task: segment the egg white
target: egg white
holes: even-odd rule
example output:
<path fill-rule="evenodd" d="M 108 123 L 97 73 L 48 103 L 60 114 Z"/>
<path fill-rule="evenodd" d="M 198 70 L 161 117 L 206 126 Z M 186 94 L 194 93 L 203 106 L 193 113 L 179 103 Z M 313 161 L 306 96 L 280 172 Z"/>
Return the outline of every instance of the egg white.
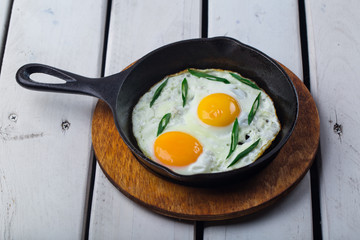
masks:
<path fill-rule="evenodd" d="M 190 74 L 187 70 L 166 77 L 156 84 L 146 93 L 141 98 L 134 108 L 132 114 L 133 132 L 135 137 L 142 152 L 151 159 L 161 164 L 156 158 L 154 154 L 154 143 L 156 139 L 158 125 L 162 117 L 167 113 L 171 113 L 171 118 L 164 132 L 173 131 L 181 131 L 189 134 L 196 138 L 201 144 L 203 148 L 203 152 L 195 162 L 184 167 L 166 166 L 178 173 L 186 175 L 227 171 L 245 166 L 255 161 L 265 150 L 275 138 L 281 128 L 280 123 L 276 115 L 276 111 L 273 103 L 269 96 L 262 90 L 258 90 L 240 82 L 229 74 L 229 71 L 214 69 L 207 69 L 201 70 L 211 75 L 226 78 L 231 84 L 225 84 L 221 82 L 213 81 L 203 78 L 199 78 Z M 202 122 L 198 117 L 197 112 L 197 108 L 201 100 L 205 97 L 214 93 L 224 93 L 233 97 L 239 104 L 241 108 L 241 112 L 238 117 L 239 127 L 239 143 L 230 157 L 225 159 L 229 152 L 232 128 L 232 124 L 224 127 L 213 127 Z M 243 158 L 231 167 L 228 166 L 238 154 L 247 148 L 260 138 L 261 139 L 256 148 Z M 261 91 L 260 105 L 251 124 L 248 126 L 248 116 L 254 101 Z M 184 78 L 186 78 L 189 86 L 187 100 L 185 107 L 183 107 L 181 93 L 181 84 Z M 160 95 L 151 108 L 149 104 L 156 90 L 167 78 L 169 80 Z"/>

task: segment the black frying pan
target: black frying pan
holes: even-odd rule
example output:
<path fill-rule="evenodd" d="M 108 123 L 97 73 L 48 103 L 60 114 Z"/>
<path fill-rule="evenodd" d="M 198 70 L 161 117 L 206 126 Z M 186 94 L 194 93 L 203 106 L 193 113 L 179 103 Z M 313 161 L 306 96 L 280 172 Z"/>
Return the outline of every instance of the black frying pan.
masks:
<path fill-rule="evenodd" d="M 114 75 L 99 79 L 91 79 L 51 67 L 39 64 L 29 64 L 20 68 L 16 75 L 17 82 L 22 86 L 33 90 L 50 91 L 91 95 L 104 100 L 112 110 L 117 128 L 123 140 L 134 154 L 140 163 L 157 174 L 180 183 L 196 186 L 220 184 L 227 180 L 242 179 L 250 176 L 258 171 L 275 158 L 278 152 L 288 139 L 296 123 L 298 111 L 298 100 L 296 91 L 291 81 L 283 69 L 273 60 L 263 53 L 236 40 L 225 37 L 218 37 L 214 38 L 186 40 L 167 45 L 151 52 L 139 60 L 128 69 Z M 131 118 L 132 110 L 139 98 L 157 82 L 167 75 L 192 67 L 201 69 L 208 68 L 215 68 L 235 71 L 246 77 L 253 79 L 273 99 L 282 128 L 279 134 L 268 150 L 255 162 L 247 166 L 226 172 L 207 174 L 199 174 L 187 176 L 178 174 L 163 166 L 149 159 L 140 151 L 132 132 L 132 122 Z M 52 84 L 35 82 L 29 77 L 34 73 L 44 73 L 64 80 L 63 84 Z"/>

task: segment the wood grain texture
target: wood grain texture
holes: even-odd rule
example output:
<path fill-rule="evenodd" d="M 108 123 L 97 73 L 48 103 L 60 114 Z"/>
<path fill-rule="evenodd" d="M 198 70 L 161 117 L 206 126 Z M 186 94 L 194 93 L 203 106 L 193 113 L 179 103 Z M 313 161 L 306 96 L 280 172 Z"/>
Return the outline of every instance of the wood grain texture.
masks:
<path fill-rule="evenodd" d="M 323 239 L 358 239 L 360 234 L 360 206 L 359 202 L 360 196 L 360 113 L 359 109 L 360 101 L 360 83 L 359 79 L 360 73 L 360 29 L 358 25 L 360 21 L 359 11 L 360 7 L 360 1 L 336 1 L 332 0 L 326 1 L 306 1 L 306 5 L 310 66 L 310 75 L 311 91 L 318 106 L 321 123 L 321 138 L 320 142 L 321 156 L 319 167 L 321 220 Z"/>
<path fill-rule="evenodd" d="M 120 71 L 131 63 L 143 56 L 152 50 L 163 45 L 180 40 L 200 36 L 201 0 L 174 0 L 132 1 L 112 0 L 109 35 L 105 70 L 105 75 L 110 75 Z M 134 203 L 118 191 L 107 179 L 97 164 L 95 180 L 89 235 L 89 239 L 155 239 L 159 240 L 176 239 L 182 240 L 194 238 L 194 227 L 193 222 L 179 221 L 156 214 Z"/>
<path fill-rule="evenodd" d="M 195 220 L 220 220 L 236 218 L 255 213 L 271 205 L 289 192 L 303 177 L 311 165 L 318 146 L 320 125 L 316 106 L 309 92 L 299 79 L 291 72 L 287 70 L 297 89 L 300 104 L 298 121 L 292 135 L 273 162 L 268 165 L 264 170 L 250 179 L 231 185 L 218 188 L 198 188 L 188 187 L 166 181 L 143 168 L 123 142 L 114 124 L 110 109 L 102 101 L 98 102 L 93 116 L 92 131 L 93 146 L 100 166 L 113 184 L 129 198 L 154 211 L 167 216 L 184 219 Z"/>
<path fill-rule="evenodd" d="M 15 74 L 18 68 L 27 63 L 36 62 L 50 65 L 91 77 L 100 76 L 101 51 L 105 9 L 102 1 L 93 0 L 77 1 L 66 0 L 62 1 L 52 0 L 44 0 L 30 1 L 16 0 L 13 5 L 9 29 L 0 78 L 0 239 L 81 239 L 86 197 L 88 171 L 91 158 L 91 116 L 96 102 L 94 98 L 72 95 L 39 92 L 26 90 L 16 83 Z M 62 126 L 62 122 L 68 122 L 67 127 Z"/>

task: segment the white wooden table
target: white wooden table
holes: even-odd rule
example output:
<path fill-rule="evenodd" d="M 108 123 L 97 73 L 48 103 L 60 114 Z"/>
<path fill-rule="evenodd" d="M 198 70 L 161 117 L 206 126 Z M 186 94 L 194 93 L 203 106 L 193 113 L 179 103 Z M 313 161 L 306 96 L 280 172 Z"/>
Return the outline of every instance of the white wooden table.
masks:
<path fill-rule="evenodd" d="M 360 112 L 360 28 L 359 1 L 311 0 L 252 0 L 203 0 L 174 1 L 158 0 L 149 1 L 103 0 L 0 0 L 0 239 L 231 239 L 360 239 L 360 142 L 359 138 Z M 91 97 L 28 91 L 16 84 L 14 75 L 18 68 L 26 63 L 37 62 L 53 66 L 90 77 L 98 77 L 119 72 L 125 67 L 153 49 L 178 40 L 213 36 L 230 36 L 259 49 L 282 63 L 295 73 L 309 87 L 318 107 L 321 121 L 320 150 L 313 168 L 290 194 L 270 208 L 245 220 L 220 222 L 191 222 L 168 218 L 154 213 L 138 205 L 125 197 L 111 184 L 97 164 L 91 146 L 91 118 L 97 99 Z"/>

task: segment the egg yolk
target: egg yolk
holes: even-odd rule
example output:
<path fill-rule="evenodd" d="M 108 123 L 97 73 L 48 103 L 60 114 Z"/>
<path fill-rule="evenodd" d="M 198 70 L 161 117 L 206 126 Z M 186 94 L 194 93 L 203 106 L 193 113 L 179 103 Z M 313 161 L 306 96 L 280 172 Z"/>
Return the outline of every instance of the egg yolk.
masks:
<path fill-rule="evenodd" d="M 209 125 L 219 127 L 226 126 L 234 122 L 235 118 L 239 116 L 241 109 L 237 101 L 232 97 L 226 94 L 222 93 L 217 93 L 206 96 L 200 102 L 198 106 L 197 113 L 200 120 L 205 123 Z"/>
<path fill-rule="evenodd" d="M 154 150 L 156 158 L 164 164 L 172 166 L 185 166 L 195 162 L 202 152 L 202 146 L 197 139 L 190 135 L 186 133 L 177 131 L 172 131 L 161 134 L 155 141 L 154 146 Z"/>

